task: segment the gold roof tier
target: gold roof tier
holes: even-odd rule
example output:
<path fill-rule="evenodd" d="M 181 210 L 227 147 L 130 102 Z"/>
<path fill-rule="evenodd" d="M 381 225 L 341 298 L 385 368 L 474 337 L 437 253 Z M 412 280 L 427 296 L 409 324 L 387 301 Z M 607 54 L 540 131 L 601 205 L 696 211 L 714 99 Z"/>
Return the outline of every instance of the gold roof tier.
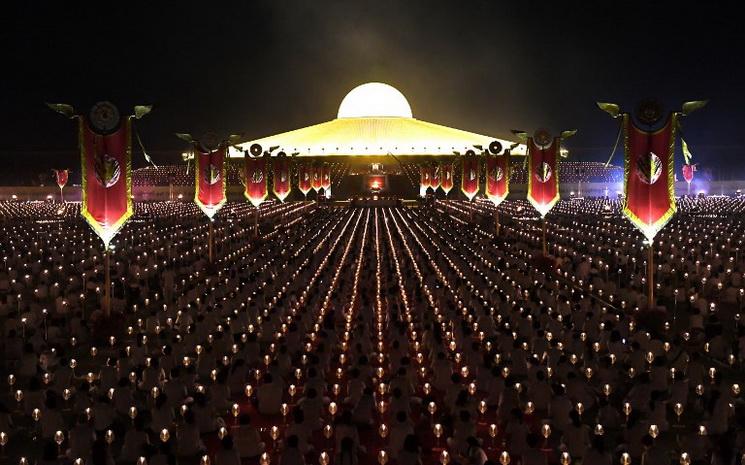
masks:
<path fill-rule="evenodd" d="M 514 142 L 432 123 L 413 118 L 409 105 L 404 96 L 393 87 L 380 83 L 368 83 L 353 89 L 342 102 L 337 119 L 323 123 L 245 142 L 231 149 L 231 156 L 241 156 L 254 145 L 260 146 L 262 151 L 272 150 L 272 156 L 281 151 L 299 157 L 379 157 L 384 156 L 428 158 L 463 154 L 470 149 L 478 153 L 487 149 L 490 143 L 497 141 L 507 150 Z M 511 151 L 515 155 L 525 155 L 525 146 L 521 144 Z"/>

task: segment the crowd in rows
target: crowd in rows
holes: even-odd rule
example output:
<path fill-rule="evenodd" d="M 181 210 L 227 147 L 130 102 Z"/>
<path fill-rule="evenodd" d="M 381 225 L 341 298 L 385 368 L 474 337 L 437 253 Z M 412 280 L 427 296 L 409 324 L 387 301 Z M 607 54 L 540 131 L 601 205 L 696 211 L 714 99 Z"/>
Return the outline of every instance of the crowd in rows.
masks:
<path fill-rule="evenodd" d="M 107 318 L 102 310 L 104 275 L 101 244 L 77 216 L 74 206 L 8 202 L 0 204 L 2 211 L 13 212 L 0 226 L 0 304 L 2 371 L 7 388 L 0 390 L 0 454 L 12 463 L 159 464 L 219 463 L 339 464 L 522 463 L 646 464 L 677 463 L 732 465 L 745 450 L 740 368 L 745 360 L 745 331 L 740 318 L 743 305 L 743 204 L 735 198 L 682 199 L 679 213 L 654 241 L 654 277 L 647 276 L 647 243 L 619 213 L 615 200 L 561 201 L 546 220 L 546 257 L 542 254 L 542 224 L 524 200 L 500 204 L 497 227 L 491 202 L 440 201 L 420 208 L 337 208 L 302 202 L 265 205 L 259 230 L 252 228 L 253 210 L 229 203 L 214 222 L 215 260 L 208 259 L 208 220 L 188 203 L 144 203 L 114 241 L 111 256 L 113 315 Z M 655 304 L 647 305 L 647 279 L 655 281 Z"/>

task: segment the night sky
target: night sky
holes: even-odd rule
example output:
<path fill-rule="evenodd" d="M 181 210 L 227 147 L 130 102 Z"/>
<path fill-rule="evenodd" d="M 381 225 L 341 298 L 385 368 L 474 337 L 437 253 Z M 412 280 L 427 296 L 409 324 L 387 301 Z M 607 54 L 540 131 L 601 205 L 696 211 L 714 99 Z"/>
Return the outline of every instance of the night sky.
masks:
<path fill-rule="evenodd" d="M 45 108 L 44 102 L 64 102 L 86 112 L 95 101 L 109 99 L 125 113 L 135 104 L 154 104 L 153 112 L 137 124 L 144 143 L 158 163 L 176 161 L 184 145 L 173 132 L 241 133 L 251 139 L 333 119 L 343 96 L 354 86 L 370 81 L 387 82 L 406 94 L 416 118 L 505 138 L 513 127 L 530 131 L 543 125 L 554 131 L 576 127 L 580 133 L 566 144 L 576 159 L 605 161 L 616 136 L 617 124 L 593 105 L 596 100 L 615 102 L 630 110 L 643 97 L 657 97 L 671 110 L 686 100 L 710 98 L 710 106 L 684 120 L 684 130 L 697 162 L 725 178 L 745 175 L 745 18 L 731 3 L 699 2 L 689 8 L 680 2 L 576 1 L 298 1 L 266 0 L 233 2 L 67 2 L 8 2 L 0 18 L 2 113 L 0 128 L 0 156 L 5 163 L 0 182 L 29 183 L 41 170 L 78 166 L 75 125 Z M 135 166 L 145 165 L 139 150 L 135 154 Z"/>

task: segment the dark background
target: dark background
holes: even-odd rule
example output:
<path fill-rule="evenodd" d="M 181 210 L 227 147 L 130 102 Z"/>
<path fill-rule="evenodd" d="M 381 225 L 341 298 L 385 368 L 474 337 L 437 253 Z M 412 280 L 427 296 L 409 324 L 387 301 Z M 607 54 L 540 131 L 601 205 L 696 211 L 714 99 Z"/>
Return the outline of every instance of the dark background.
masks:
<path fill-rule="evenodd" d="M 567 143 L 574 159 L 605 161 L 615 138 L 617 125 L 593 105 L 596 100 L 615 102 L 630 109 L 643 97 L 654 96 L 674 110 L 685 100 L 710 98 L 710 105 L 683 122 L 696 161 L 722 179 L 744 176 L 745 122 L 745 17 L 736 3 L 698 2 L 691 7 L 681 2 L 601 1 L 300 1 L 263 0 L 235 2 L 14 2 L 4 5 L 0 20 L 2 115 L 0 122 L 0 183 L 30 183 L 49 168 L 78 166 L 75 125 L 44 107 L 44 101 L 69 103 L 84 112 L 97 100 L 109 99 L 127 113 L 134 104 L 153 103 L 155 110 L 138 124 L 143 141 L 158 163 L 176 161 L 184 145 L 171 134 L 178 132 L 200 133 L 209 129 L 256 138 L 332 119 L 343 96 L 354 86 L 370 81 L 387 82 L 405 93 L 417 118 L 490 135 L 508 137 L 510 128 L 580 129 L 578 135 Z M 137 149 L 134 166 L 145 165 Z"/>

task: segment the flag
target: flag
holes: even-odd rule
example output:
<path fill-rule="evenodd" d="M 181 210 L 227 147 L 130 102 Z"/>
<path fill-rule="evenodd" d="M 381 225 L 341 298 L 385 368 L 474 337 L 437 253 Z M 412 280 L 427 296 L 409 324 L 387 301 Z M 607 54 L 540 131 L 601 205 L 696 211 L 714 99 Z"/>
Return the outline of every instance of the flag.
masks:
<path fill-rule="evenodd" d="M 273 193 L 282 203 L 291 191 L 290 166 L 289 158 L 285 156 L 279 156 L 274 158 L 272 162 L 273 174 Z"/>
<path fill-rule="evenodd" d="M 485 191 L 486 197 L 490 200 L 497 206 L 506 198 L 509 192 L 509 183 L 510 155 L 495 156 L 487 155 L 486 160 L 486 182 Z"/>
<path fill-rule="evenodd" d="M 683 176 L 686 182 L 690 184 L 692 181 L 694 177 L 694 173 L 696 172 L 696 167 L 695 165 L 687 163 L 683 165 L 682 170 Z"/>
<path fill-rule="evenodd" d="M 82 195 L 81 213 L 92 228 L 102 240 L 107 248 L 111 240 L 133 213 L 131 174 L 131 118 L 127 116 L 117 128 L 114 120 L 118 120 L 118 113 L 112 118 L 113 110 L 107 108 L 100 111 L 112 111 L 112 113 L 106 115 L 107 131 L 96 131 L 85 116 L 79 116 L 79 142 L 81 153 Z"/>
<path fill-rule="evenodd" d="M 426 196 L 427 189 L 431 186 L 431 166 L 427 164 L 421 164 L 420 167 L 420 197 Z"/>
<path fill-rule="evenodd" d="M 440 186 L 445 193 L 447 195 L 453 187 L 454 183 L 453 178 L 453 171 L 454 171 L 452 162 L 444 162 L 440 164 L 441 172 L 441 181 Z"/>
<path fill-rule="evenodd" d="M 307 194 L 312 188 L 312 167 L 307 163 L 301 163 L 298 168 L 298 187 L 305 197 Z"/>
<path fill-rule="evenodd" d="M 539 146 L 533 137 L 527 137 L 528 161 L 528 199 L 543 218 L 559 200 L 558 159 L 560 151 L 560 138 L 556 137 L 547 141 L 548 145 Z"/>
<path fill-rule="evenodd" d="M 211 219 L 220 209 L 226 203 L 226 183 L 227 185 L 225 159 L 227 152 L 227 147 L 221 144 L 216 150 L 210 150 L 205 148 L 202 144 L 194 143 L 195 157 L 195 202 L 204 213 Z"/>
<path fill-rule="evenodd" d="M 624 179 L 625 203 L 623 212 L 629 219 L 646 237 L 650 242 L 672 217 L 676 210 L 674 183 L 674 157 L 677 122 L 677 113 L 672 113 L 663 127 L 653 132 L 642 130 L 635 125 L 629 114 L 623 114 L 623 124 L 625 147 Z"/>
<path fill-rule="evenodd" d="M 56 182 L 59 188 L 62 189 L 66 186 L 69 176 L 69 170 L 65 169 L 53 170 L 55 176 Z"/>
<path fill-rule="evenodd" d="M 327 194 L 331 187 L 331 177 L 330 179 L 331 171 L 330 164 L 324 163 L 321 168 L 321 189 L 322 187 Z"/>
<path fill-rule="evenodd" d="M 431 175 L 431 179 L 430 186 L 434 193 L 441 186 L 441 168 L 439 164 L 435 163 L 430 169 Z"/>
<path fill-rule="evenodd" d="M 258 207 L 268 196 L 267 177 L 267 158 L 263 156 L 253 158 L 246 156 L 244 168 L 245 170 L 245 190 L 244 195 L 250 201 L 254 207 Z"/>
<path fill-rule="evenodd" d="M 469 200 L 473 200 L 479 189 L 479 165 L 480 161 L 478 157 L 474 155 L 468 155 L 462 158 L 461 190 Z"/>
<path fill-rule="evenodd" d="M 312 169 L 312 188 L 318 193 L 322 186 L 322 167 L 318 164 L 314 164 L 311 169 Z"/>

